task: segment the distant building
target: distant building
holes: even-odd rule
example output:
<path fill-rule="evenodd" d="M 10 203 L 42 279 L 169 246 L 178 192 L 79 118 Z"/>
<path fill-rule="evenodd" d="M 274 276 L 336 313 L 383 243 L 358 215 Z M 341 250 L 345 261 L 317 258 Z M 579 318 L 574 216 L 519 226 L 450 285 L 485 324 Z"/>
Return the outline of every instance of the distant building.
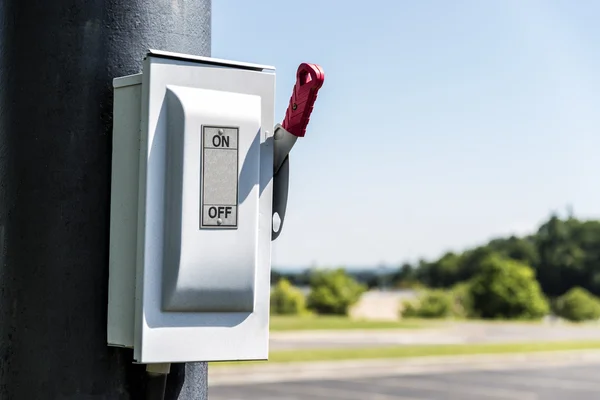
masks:
<path fill-rule="evenodd" d="M 412 290 L 397 290 L 383 291 L 374 290 L 364 293 L 359 302 L 350 309 L 350 316 L 355 319 L 380 320 L 396 320 L 400 319 L 401 303 L 403 300 L 407 300 L 415 298 L 416 292 Z"/>

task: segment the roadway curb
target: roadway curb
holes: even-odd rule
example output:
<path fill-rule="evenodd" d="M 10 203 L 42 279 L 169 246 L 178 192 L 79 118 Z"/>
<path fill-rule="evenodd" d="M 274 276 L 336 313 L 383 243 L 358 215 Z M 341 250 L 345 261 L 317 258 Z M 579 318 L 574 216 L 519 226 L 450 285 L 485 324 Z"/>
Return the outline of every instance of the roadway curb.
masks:
<path fill-rule="evenodd" d="M 525 369 L 593 363 L 600 362 L 600 350 L 577 350 L 575 351 L 553 351 L 517 354 L 452 356 L 428 356 L 388 360 L 366 360 L 278 363 L 273 363 L 258 365 L 217 367 L 210 369 L 208 378 L 209 386 L 229 386 L 256 383 L 270 383 L 288 381 L 321 380 L 346 378 L 361 378 L 392 375 L 405 375 L 431 373 L 454 372 L 477 370 L 490 370 Z"/>

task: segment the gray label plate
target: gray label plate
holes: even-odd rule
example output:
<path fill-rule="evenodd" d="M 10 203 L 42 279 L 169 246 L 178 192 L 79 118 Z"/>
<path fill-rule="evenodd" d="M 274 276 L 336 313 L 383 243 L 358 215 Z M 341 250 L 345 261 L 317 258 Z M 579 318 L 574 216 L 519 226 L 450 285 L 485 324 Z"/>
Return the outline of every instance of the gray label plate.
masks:
<path fill-rule="evenodd" d="M 238 188 L 238 169 L 239 151 L 238 147 L 239 129 L 235 127 L 218 127 L 202 126 L 202 153 L 201 196 L 200 213 L 201 219 L 200 228 L 237 228 Z"/>

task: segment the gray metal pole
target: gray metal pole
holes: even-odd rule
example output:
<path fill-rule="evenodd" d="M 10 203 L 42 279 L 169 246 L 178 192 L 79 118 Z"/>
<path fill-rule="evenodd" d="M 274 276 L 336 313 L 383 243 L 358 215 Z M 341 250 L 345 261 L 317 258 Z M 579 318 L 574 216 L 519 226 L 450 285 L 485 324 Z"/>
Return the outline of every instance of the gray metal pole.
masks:
<path fill-rule="evenodd" d="M 131 351 L 106 347 L 106 327 L 112 115 L 112 78 L 139 72 L 144 54 L 150 48 L 200 55 L 210 55 L 211 0 L 0 0 L 0 398 L 4 400 L 47 399 L 140 399 L 144 390 L 144 367 L 133 365 Z M 167 385 L 167 399 L 206 399 L 207 364 L 173 365 Z"/>

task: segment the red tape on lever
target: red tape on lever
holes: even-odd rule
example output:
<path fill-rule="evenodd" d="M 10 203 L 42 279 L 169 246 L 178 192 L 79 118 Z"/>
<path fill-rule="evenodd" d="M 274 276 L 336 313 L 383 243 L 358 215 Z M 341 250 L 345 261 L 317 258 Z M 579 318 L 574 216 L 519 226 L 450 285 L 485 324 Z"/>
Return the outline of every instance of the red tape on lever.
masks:
<path fill-rule="evenodd" d="M 304 63 L 299 66 L 297 73 L 297 78 L 282 127 L 292 134 L 298 137 L 304 137 L 313 107 L 317 97 L 318 90 L 322 87 L 324 80 L 324 71 L 319 65 Z"/>

